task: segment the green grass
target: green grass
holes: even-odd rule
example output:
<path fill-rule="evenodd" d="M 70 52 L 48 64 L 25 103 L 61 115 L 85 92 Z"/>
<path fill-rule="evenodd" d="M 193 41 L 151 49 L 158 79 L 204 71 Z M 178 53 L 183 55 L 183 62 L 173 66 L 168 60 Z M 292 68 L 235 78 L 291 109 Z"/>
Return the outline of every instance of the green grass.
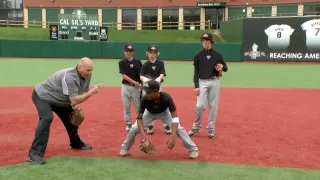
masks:
<path fill-rule="evenodd" d="M 229 71 L 223 74 L 221 85 L 224 87 L 257 87 L 261 88 L 265 87 L 270 88 L 320 88 L 320 73 L 318 65 L 278 64 L 250 64 L 228 63 Z M 62 68 L 73 66 L 78 60 L 42 60 L 20 59 L 0 59 L 0 69 L 1 73 L 7 76 L 0 81 L 0 86 L 33 86 L 42 81 L 49 75 Z M 191 62 L 165 62 L 165 66 L 167 74 L 165 79 L 164 86 L 182 86 L 193 87 L 193 67 Z M 120 86 L 121 78 L 118 71 L 118 60 L 97 60 L 93 62 L 95 66 L 92 83 L 94 84 L 102 82 L 106 86 Z M 21 78 L 21 74 L 23 74 L 23 78 Z"/>
<path fill-rule="evenodd" d="M 155 30 L 145 30 L 141 31 L 133 30 L 123 30 L 119 31 L 109 29 L 109 41 L 127 42 L 129 39 L 131 43 L 132 42 L 151 42 L 149 43 L 156 42 L 199 42 L 201 33 L 206 32 L 201 30 L 193 30 L 195 31 L 187 30 L 163 30 L 159 31 Z M 0 39 L 31 40 L 49 40 L 49 29 L 35 28 L 16 28 L 0 27 Z M 218 37 L 215 41 L 222 42 Z"/>
<path fill-rule="evenodd" d="M 55 180 L 79 180 L 83 179 L 98 180 L 142 180 L 146 179 L 151 180 L 176 180 L 180 179 L 193 180 L 213 180 L 211 179 L 220 180 L 314 180 L 320 177 L 320 171 L 300 169 L 266 167 L 217 164 L 202 162 L 162 161 L 150 160 L 117 159 L 78 157 L 55 157 L 47 159 L 48 164 L 43 166 L 31 165 L 29 163 L 25 163 L 17 165 L 8 166 L 0 168 L 0 179 L 7 180 L 32 180 L 36 179 Z"/>

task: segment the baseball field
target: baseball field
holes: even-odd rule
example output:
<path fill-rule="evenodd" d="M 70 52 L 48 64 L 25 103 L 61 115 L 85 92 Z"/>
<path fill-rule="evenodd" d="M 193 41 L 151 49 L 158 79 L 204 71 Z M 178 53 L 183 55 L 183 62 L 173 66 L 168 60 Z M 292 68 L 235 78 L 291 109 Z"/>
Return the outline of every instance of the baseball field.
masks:
<path fill-rule="evenodd" d="M 78 180 L 83 179 L 100 180 L 141 180 L 145 179 L 160 180 L 194 179 L 217 180 L 312 180 L 320 178 L 320 117 L 319 113 L 320 101 L 320 73 L 318 64 L 274 64 L 252 63 L 228 63 L 229 71 L 223 74 L 221 81 L 221 90 L 216 129 L 216 135 L 215 139 L 209 139 L 204 128 L 196 136 L 192 137 L 199 149 L 199 160 L 188 160 L 188 153 L 178 138 L 176 142 L 176 147 L 172 150 L 167 149 L 167 141 L 170 136 L 165 135 L 161 121 L 156 121 L 155 131 L 151 138 L 155 145 L 157 152 L 153 155 L 147 155 L 139 151 L 138 146 L 141 135 L 136 136 L 136 142 L 130 152 L 131 156 L 124 158 L 119 156 L 121 145 L 126 135 L 120 91 L 121 76 L 118 71 L 118 60 L 94 60 L 94 70 L 92 84 L 104 83 L 102 91 L 81 105 L 87 117 L 79 130 L 80 135 L 85 142 L 93 146 L 93 151 L 77 151 L 69 149 L 69 138 L 60 119 L 55 116 L 51 127 L 49 143 L 45 157 L 47 161 L 46 165 L 34 165 L 26 162 L 28 150 L 31 144 L 38 119 L 36 110 L 31 100 L 31 93 L 34 86 L 56 71 L 74 65 L 78 60 L 56 59 L 24 59 L 0 58 L 0 65 L 1 78 L 0 83 L 0 144 L 0 180 L 32 180 L 36 179 L 57 180 Z M 163 85 L 163 90 L 170 93 L 176 102 L 181 124 L 186 130 L 190 130 L 195 113 L 196 97 L 193 92 L 193 67 L 191 62 L 165 62 L 167 76 Z M 207 109 L 201 126 L 205 127 L 207 122 Z M 132 105 L 133 121 L 135 114 Z"/>

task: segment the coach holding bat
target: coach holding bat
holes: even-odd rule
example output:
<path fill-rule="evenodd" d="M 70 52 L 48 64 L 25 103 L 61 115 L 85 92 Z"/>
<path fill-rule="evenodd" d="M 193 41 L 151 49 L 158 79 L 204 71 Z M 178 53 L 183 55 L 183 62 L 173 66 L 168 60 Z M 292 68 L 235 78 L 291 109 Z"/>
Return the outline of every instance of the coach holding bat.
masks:
<path fill-rule="evenodd" d="M 197 96 L 196 113 L 195 120 L 193 124 L 192 129 L 188 134 L 192 136 L 198 132 L 201 127 L 202 115 L 208 101 L 209 108 L 207 132 L 209 138 L 214 138 L 216 118 L 218 109 L 219 98 L 220 92 L 220 78 L 222 75 L 222 71 L 226 72 L 228 69 L 226 63 L 223 59 L 222 55 L 218 52 L 212 49 L 212 46 L 214 42 L 213 37 L 211 33 L 205 33 L 201 35 L 201 40 L 203 48 L 200 52 L 197 53 L 194 59 L 194 77 L 193 79 L 195 88 L 195 92 Z"/>
<path fill-rule="evenodd" d="M 71 117 L 73 112 L 80 109 L 76 106 L 85 101 L 93 95 L 99 92 L 101 84 L 93 86 L 89 91 L 89 86 L 93 69 L 93 62 L 88 58 L 82 58 L 76 66 L 75 66 L 57 71 L 43 82 L 35 86 L 35 88 L 32 94 L 32 100 L 37 110 L 39 118 L 39 121 L 35 131 L 35 136 L 28 154 L 28 161 L 37 164 L 45 164 L 45 160 L 43 159 L 47 146 L 49 137 L 50 127 L 53 120 L 53 111 L 57 114 L 63 123 L 69 136 L 70 146 L 72 149 L 87 150 L 92 150 L 91 146 L 84 143 L 80 138 L 78 132 L 78 125 L 72 124 Z"/>

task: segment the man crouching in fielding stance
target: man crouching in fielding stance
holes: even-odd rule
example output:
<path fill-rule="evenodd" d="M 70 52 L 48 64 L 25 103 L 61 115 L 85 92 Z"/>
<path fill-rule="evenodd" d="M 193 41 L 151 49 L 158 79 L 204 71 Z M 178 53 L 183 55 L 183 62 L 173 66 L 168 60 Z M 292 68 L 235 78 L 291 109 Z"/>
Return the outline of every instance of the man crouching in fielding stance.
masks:
<path fill-rule="evenodd" d="M 196 159 L 198 156 L 198 148 L 188 135 L 184 128 L 180 126 L 179 122 L 179 118 L 177 116 L 176 107 L 171 96 L 167 93 L 163 92 L 159 92 L 160 88 L 160 84 L 155 80 L 151 80 L 146 83 L 146 87 L 143 87 L 146 92 L 146 95 L 142 97 L 137 120 L 128 133 L 126 138 L 122 146 L 120 153 L 121 156 L 125 156 L 128 155 L 128 152 L 134 143 L 136 135 L 140 131 L 144 140 L 148 137 L 144 131 L 145 127 L 156 119 L 161 119 L 165 123 L 172 129 L 172 133 L 169 138 L 168 147 L 170 149 L 174 148 L 175 144 L 176 134 L 181 139 L 185 147 L 189 150 L 191 159 Z"/>
<path fill-rule="evenodd" d="M 32 100 L 36 107 L 39 117 L 39 121 L 35 131 L 35 136 L 31 147 L 29 151 L 28 161 L 38 164 L 45 164 L 45 160 L 43 158 L 47 147 L 51 123 L 53 119 L 53 111 L 57 114 L 62 121 L 68 133 L 70 142 L 70 146 L 72 149 L 87 150 L 92 150 L 91 146 L 84 143 L 80 138 L 78 134 L 78 127 L 71 124 L 71 114 L 74 108 L 78 108 L 77 105 L 87 100 L 91 96 L 99 92 L 101 84 L 93 86 L 93 88 L 89 90 L 89 86 L 93 67 L 92 61 L 88 58 L 82 58 L 76 66 L 58 71 L 41 83 L 35 86 L 35 88 L 32 94 Z"/>

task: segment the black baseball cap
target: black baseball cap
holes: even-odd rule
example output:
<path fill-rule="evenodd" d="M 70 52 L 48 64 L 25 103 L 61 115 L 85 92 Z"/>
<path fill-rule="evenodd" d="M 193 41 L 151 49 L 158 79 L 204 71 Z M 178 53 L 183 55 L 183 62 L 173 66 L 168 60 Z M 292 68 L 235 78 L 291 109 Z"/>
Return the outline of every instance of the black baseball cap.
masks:
<path fill-rule="evenodd" d="M 129 43 L 125 45 L 123 49 L 125 51 L 134 51 L 134 48 L 132 44 Z"/>
<path fill-rule="evenodd" d="M 152 52 L 158 52 L 158 48 L 154 45 L 150 45 L 150 47 L 149 45 L 147 51 Z"/>
<path fill-rule="evenodd" d="M 151 80 L 149 81 L 144 85 L 142 89 L 146 91 L 147 92 L 153 91 L 155 90 L 159 91 L 160 89 L 160 83 L 155 80 Z"/>
<path fill-rule="evenodd" d="M 213 37 L 211 33 L 206 33 L 208 32 L 204 33 L 201 35 L 201 41 L 202 39 L 211 40 L 213 42 L 214 42 Z"/>

